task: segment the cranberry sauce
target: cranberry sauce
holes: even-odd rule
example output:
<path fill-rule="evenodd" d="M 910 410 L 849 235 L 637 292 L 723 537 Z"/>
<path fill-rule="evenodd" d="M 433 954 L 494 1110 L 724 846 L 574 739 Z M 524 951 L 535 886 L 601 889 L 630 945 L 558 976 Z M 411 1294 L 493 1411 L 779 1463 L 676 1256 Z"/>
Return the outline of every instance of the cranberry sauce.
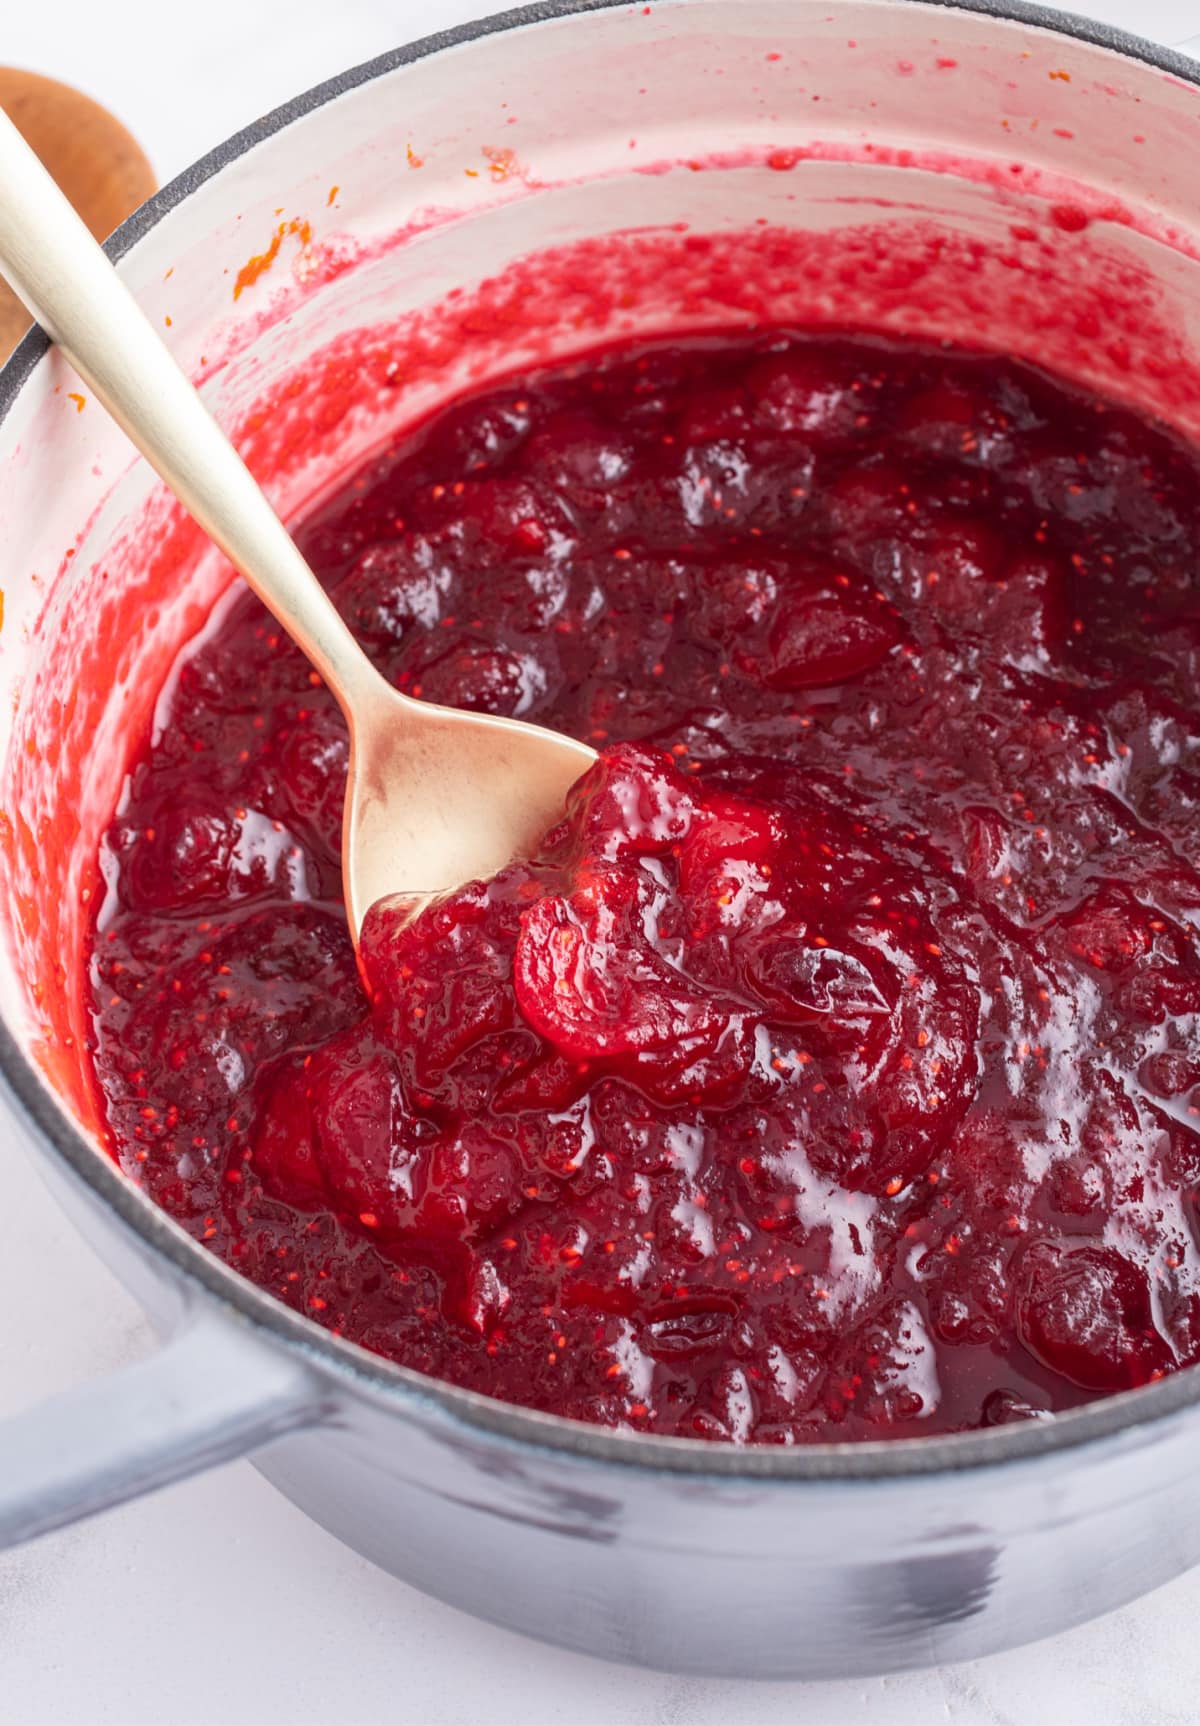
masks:
<path fill-rule="evenodd" d="M 347 739 L 333 699 L 256 602 L 242 593 L 181 658 L 165 696 L 172 722 L 143 745 L 106 841 L 92 961 L 96 1069 L 120 1163 L 197 1238 L 299 1312 L 399 1362 L 493 1395 L 596 1422 L 715 1440 L 786 1442 L 912 1435 L 1037 1417 L 1200 1359 L 1200 956 L 1194 931 L 1200 911 L 1200 472 L 1195 455 L 1137 417 L 994 357 L 775 331 L 608 353 L 453 405 L 360 473 L 299 535 L 348 621 L 396 685 L 430 700 L 544 721 L 602 749 L 539 857 L 464 889 L 410 926 L 385 903 L 367 918 L 361 985 L 340 902 L 339 834 Z"/>

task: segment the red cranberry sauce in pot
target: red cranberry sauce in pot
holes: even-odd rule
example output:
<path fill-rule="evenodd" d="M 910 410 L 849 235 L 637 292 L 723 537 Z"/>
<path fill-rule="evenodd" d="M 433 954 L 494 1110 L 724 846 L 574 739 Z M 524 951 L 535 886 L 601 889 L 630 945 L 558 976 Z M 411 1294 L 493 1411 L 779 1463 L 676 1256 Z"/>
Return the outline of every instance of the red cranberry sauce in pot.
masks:
<path fill-rule="evenodd" d="M 180 659 L 170 690 L 172 726 L 142 746 L 106 842 L 92 959 L 96 1070 L 119 1161 L 194 1237 L 297 1310 L 394 1360 L 481 1392 L 595 1422 L 712 1440 L 780 1442 L 909 1436 L 1039 1417 L 1200 1359 L 1200 1137 L 1200 696 L 1200 469 L 1195 454 L 1149 423 L 1016 364 L 944 350 L 782 331 L 614 350 L 456 403 L 360 473 L 299 534 L 348 621 L 396 685 L 433 701 L 541 720 L 602 750 L 538 857 L 462 890 L 409 926 L 383 904 L 363 929 L 364 994 L 340 904 L 339 839 L 347 737 L 331 696 L 259 605 L 243 593 Z"/>

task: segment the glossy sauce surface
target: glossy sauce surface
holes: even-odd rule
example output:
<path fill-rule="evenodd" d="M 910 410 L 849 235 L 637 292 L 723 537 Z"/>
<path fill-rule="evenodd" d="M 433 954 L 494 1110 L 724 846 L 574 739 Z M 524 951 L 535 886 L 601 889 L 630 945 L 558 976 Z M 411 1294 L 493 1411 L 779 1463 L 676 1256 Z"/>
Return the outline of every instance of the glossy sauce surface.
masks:
<path fill-rule="evenodd" d="M 331 697 L 254 600 L 239 596 L 181 659 L 106 841 L 92 962 L 96 1067 L 119 1160 L 197 1238 L 300 1311 L 393 1359 L 490 1394 L 602 1423 L 743 1443 L 902 1436 L 1030 1418 L 1153 1378 L 1199 1357 L 1200 1018 L 1200 714 L 1198 710 L 1200 474 L 1194 454 L 1132 414 L 1069 392 L 1025 367 L 950 351 L 779 332 L 614 352 L 455 404 L 358 475 L 298 535 L 352 625 L 397 685 L 436 701 L 537 718 L 603 750 L 538 859 L 466 889 L 410 927 L 382 906 L 364 928 L 365 1000 L 340 907 L 338 852 L 346 736 Z"/>

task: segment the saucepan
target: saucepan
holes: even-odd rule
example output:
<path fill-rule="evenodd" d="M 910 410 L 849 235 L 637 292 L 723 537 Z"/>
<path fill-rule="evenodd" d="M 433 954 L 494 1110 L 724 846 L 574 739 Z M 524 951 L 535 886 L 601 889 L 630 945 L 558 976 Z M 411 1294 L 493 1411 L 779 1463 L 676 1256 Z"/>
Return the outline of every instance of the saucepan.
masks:
<path fill-rule="evenodd" d="M 400 50 L 333 80 L 237 135 L 151 200 L 109 243 L 121 271 L 287 515 L 412 419 L 473 381 L 626 333 L 777 318 L 941 336 L 1034 359 L 1200 435 L 1200 67 L 1178 53 L 1031 6 L 891 0 L 552 0 Z M 487 1400 L 385 1363 L 284 1308 L 191 1241 L 113 1162 L 88 1073 L 82 951 L 98 836 L 119 798 L 131 737 L 148 722 L 165 668 L 232 578 L 55 353 L 34 332 L 0 374 L 0 682 L 0 860 L 7 939 L 0 954 L 0 1072 L 23 1138 L 82 1232 L 142 1301 L 163 1337 L 160 1353 L 0 1426 L 0 1542 L 15 1543 L 243 1453 L 320 1524 L 399 1577 L 472 1612 L 576 1649 L 685 1672 L 783 1677 L 865 1673 L 976 1656 L 1077 1623 L 1164 1581 L 1200 1558 L 1200 1376 L 1195 1369 L 1048 1420 L 926 1440 L 784 1449 L 726 1446 L 610 1432 Z"/>

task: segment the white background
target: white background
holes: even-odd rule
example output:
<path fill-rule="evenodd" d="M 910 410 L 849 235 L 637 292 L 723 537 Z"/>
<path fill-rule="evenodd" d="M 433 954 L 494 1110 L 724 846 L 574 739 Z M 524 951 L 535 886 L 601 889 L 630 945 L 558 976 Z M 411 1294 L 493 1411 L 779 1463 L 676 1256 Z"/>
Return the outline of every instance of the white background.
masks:
<path fill-rule="evenodd" d="M 382 1574 L 311 1525 L 244 1462 L 0 1558 L 0 1726 L 139 1724 L 154 1726 L 352 1726 L 383 1721 L 401 1726 L 772 1726 L 772 1722 L 864 1726 L 1171 1726 L 1200 1719 L 1194 1650 L 1200 1611 L 1200 1570 L 1117 1615 L 1057 1639 L 968 1666 L 893 1678 L 806 1686 L 700 1681 L 628 1671 L 556 1651 L 473 1621 Z M 75 83 L 113 108 L 143 142 L 163 182 L 233 130 L 330 74 L 404 41 L 482 13 L 489 0 L 118 0 L 0 0 L 0 59 Z M 138 1356 L 152 1340 L 139 1311 L 60 1216 L 0 1123 L 0 1416 Z M 1076 9 L 1175 43 L 1200 31 L 1200 0 L 1076 0 Z"/>

